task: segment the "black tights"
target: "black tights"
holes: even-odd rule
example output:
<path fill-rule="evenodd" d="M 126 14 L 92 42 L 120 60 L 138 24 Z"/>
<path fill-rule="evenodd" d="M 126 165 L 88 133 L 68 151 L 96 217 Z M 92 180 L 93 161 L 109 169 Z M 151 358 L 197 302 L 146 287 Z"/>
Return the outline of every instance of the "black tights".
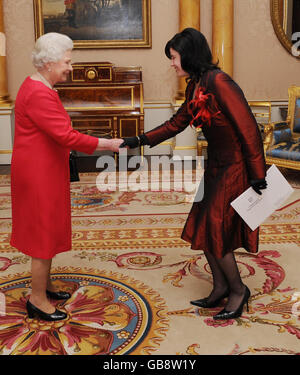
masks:
<path fill-rule="evenodd" d="M 213 278 L 213 289 L 211 293 L 208 298 L 208 302 L 213 302 L 226 293 L 226 291 L 229 291 L 228 301 L 225 307 L 227 311 L 232 311 L 236 310 L 239 306 L 243 298 L 245 291 L 245 286 L 242 281 L 240 275 L 235 258 L 233 252 L 228 253 L 222 258 L 217 258 L 213 255 L 211 253 L 205 252 L 205 255 L 210 266 Z"/>

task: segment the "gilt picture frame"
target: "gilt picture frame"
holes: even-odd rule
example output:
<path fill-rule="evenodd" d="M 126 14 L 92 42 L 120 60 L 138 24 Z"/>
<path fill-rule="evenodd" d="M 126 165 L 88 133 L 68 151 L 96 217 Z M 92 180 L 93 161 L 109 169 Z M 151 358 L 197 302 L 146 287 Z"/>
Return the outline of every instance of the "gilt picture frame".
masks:
<path fill-rule="evenodd" d="M 290 123 L 290 127 L 293 139 L 298 141 L 300 134 L 300 87 L 298 86 L 290 86 L 288 89 L 289 98 L 288 111 L 287 121 Z"/>
<path fill-rule="evenodd" d="M 73 40 L 75 49 L 94 48 L 152 48 L 151 29 L 151 0 L 33 0 L 35 29 L 35 39 L 48 32 L 59 32 L 67 35 Z"/>

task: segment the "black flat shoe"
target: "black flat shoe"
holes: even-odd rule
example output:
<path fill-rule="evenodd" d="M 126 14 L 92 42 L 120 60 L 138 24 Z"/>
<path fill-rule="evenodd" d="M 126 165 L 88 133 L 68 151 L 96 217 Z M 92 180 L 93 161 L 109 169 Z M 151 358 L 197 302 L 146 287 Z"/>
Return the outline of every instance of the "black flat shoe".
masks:
<path fill-rule="evenodd" d="M 248 301 L 250 297 L 251 294 L 250 291 L 246 285 L 246 288 L 243 299 L 239 307 L 234 311 L 227 311 L 225 308 L 213 317 L 214 320 L 223 320 L 239 318 L 242 314 L 244 305 L 245 303 L 247 306 L 247 312 L 249 312 L 249 308 Z"/>
<path fill-rule="evenodd" d="M 55 321 L 62 320 L 67 318 L 67 314 L 66 313 L 56 309 L 54 313 L 50 314 L 44 312 L 36 307 L 28 300 L 26 304 L 27 314 L 28 312 L 28 317 L 32 319 L 33 318 L 36 316 L 42 320 L 47 321 Z"/>
<path fill-rule="evenodd" d="M 229 296 L 229 291 L 226 291 L 224 294 L 214 301 L 208 302 L 209 297 L 192 301 L 190 301 L 191 304 L 202 308 L 210 308 L 217 307 L 223 299 Z"/>
<path fill-rule="evenodd" d="M 59 300 L 69 299 L 71 296 L 71 294 L 67 292 L 60 291 L 58 292 L 54 292 L 46 290 L 46 293 L 48 297 L 52 299 Z"/>

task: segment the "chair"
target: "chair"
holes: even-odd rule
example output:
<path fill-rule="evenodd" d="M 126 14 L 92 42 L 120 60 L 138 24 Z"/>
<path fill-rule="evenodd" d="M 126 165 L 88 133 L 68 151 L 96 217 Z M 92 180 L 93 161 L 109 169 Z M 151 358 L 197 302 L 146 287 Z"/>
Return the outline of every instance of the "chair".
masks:
<path fill-rule="evenodd" d="M 207 142 L 205 137 L 203 133 L 201 128 L 197 128 L 199 129 L 196 129 L 197 139 L 197 156 L 201 156 L 203 155 L 203 151 L 207 146 Z"/>
<path fill-rule="evenodd" d="M 258 124 L 264 141 L 265 141 L 265 136 L 266 132 L 269 128 L 268 127 L 271 121 L 271 102 L 267 101 L 247 101 L 251 109 L 253 114 L 255 117 Z M 203 134 L 203 133 L 200 127 L 197 131 L 197 155 L 202 157 L 204 149 L 207 147 L 207 142 Z"/>
<path fill-rule="evenodd" d="M 282 167 L 300 170 L 300 87 L 292 86 L 288 90 L 289 99 L 288 106 L 288 111 L 286 121 L 270 123 L 264 127 L 264 145 L 266 160 L 266 164 L 275 164 L 280 167 Z"/>

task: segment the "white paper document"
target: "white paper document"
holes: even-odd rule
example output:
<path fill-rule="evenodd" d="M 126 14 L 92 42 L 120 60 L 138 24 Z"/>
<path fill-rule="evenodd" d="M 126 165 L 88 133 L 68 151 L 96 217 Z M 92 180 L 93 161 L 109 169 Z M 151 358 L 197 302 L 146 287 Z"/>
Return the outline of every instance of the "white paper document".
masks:
<path fill-rule="evenodd" d="M 233 201 L 231 203 L 232 206 L 253 231 L 268 217 L 283 204 L 286 199 L 291 195 L 294 190 L 274 164 L 268 169 L 266 178 L 267 184 L 267 188 L 262 190 L 261 189 L 262 195 L 257 194 L 251 187 L 248 189 Z"/>

